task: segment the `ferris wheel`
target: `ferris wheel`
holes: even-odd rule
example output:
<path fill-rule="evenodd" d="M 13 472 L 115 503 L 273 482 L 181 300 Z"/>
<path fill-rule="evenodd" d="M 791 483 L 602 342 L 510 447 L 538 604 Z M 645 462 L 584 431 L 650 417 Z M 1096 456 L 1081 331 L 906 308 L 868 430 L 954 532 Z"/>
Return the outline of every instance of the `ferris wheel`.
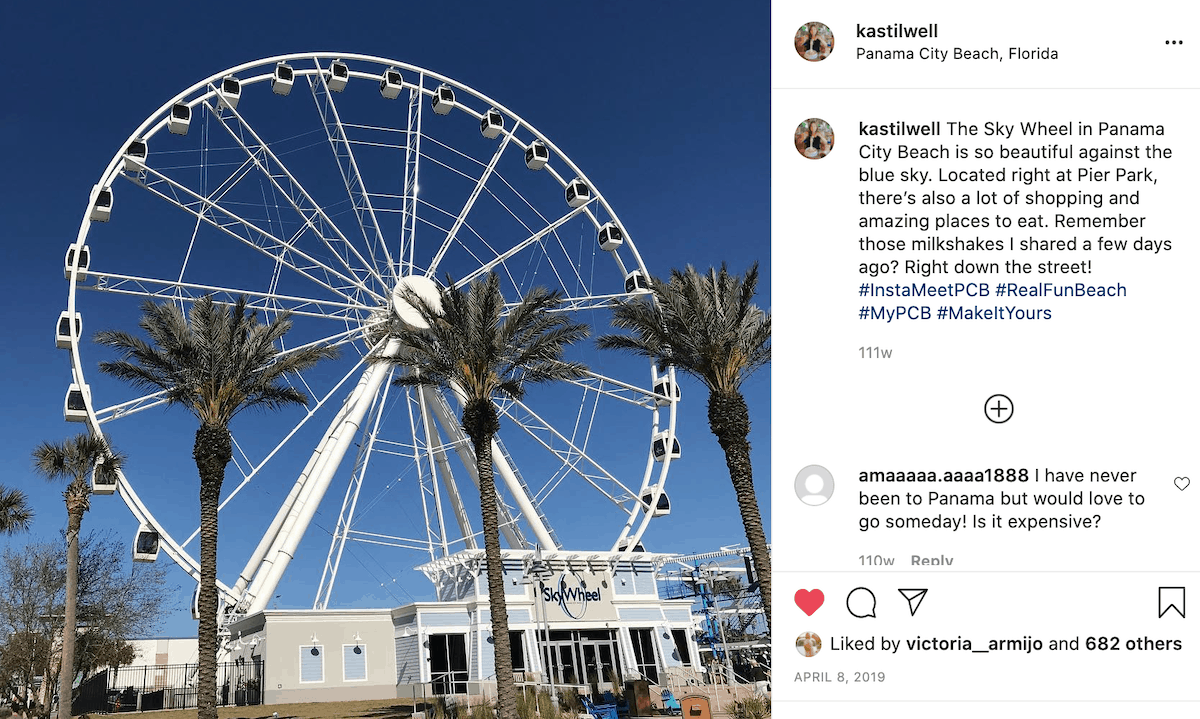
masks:
<path fill-rule="evenodd" d="M 226 606 L 241 614 L 264 609 L 311 525 L 329 540 L 314 608 L 325 608 L 350 547 L 362 547 L 359 568 L 379 576 L 480 546 L 477 479 L 471 445 L 459 424 L 460 396 L 435 389 L 393 386 L 402 368 L 367 360 L 388 341 L 385 329 L 402 305 L 403 287 L 426 293 L 496 273 L 510 307 L 536 285 L 560 291 L 565 312 L 603 332 L 612 302 L 648 293 L 649 275 L 632 239 L 597 187 L 549 139 L 516 113 L 466 85 L 410 64 L 367 55 L 316 53 L 270 57 L 214 74 L 168 100 L 130 135 L 93 186 L 77 238 L 66 250 L 67 305 L 56 326 L 56 345 L 70 352 L 71 376 L 63 415 L 109 437 L 130 459 L 115 485 L 94 485 L 95 494 L 119 494 L 138 522 L 133 559 L 152 562 L 162 551 L 198 580 L 196 477 L 190 454 L 194 420 L 156 394 L 142 395 L 98 373 L 96 363 L 110 358 L 83 330 L 136 329 L 144 301 L 176 303 L 185 311 L 201 296 L 228 303 L 243 295 L 262 318 L 289 310 L 294 323 L 280 351 L 318 344 L 340 347 L 340 356 L 292 381 L 311 398 L 305 409 L 239 416 L 232 425 L 235 456 L 226 473 L 220 512 L 222 533 L 258 536 L 257 546 L 222 544 L 218 586 Z M 671 513 L 665 487 L 670 463 L 681 455 L 674 424 L 680 395 L 673 373 L 587 346 L 571 348 L 592 370 L 581 380 L 531 388 L 524 399 L 496 399 L 503 427 L 493 447 L 503 542 L 513 549 L 564 549 L 553 524 L 586 527 L 587 550 L 638 552 L 651 520 Z M 402 550 L 398 565 L 376 557 L 385 546 Z M 246 562 L 234 578 L 226 561 Z"/>

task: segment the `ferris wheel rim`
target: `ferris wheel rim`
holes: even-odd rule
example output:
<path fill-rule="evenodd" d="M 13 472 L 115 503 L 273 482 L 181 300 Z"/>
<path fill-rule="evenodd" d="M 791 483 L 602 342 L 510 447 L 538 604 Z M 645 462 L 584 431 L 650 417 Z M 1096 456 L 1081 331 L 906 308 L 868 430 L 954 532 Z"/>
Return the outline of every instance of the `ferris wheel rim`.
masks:
<path fill-rule="evenodd" d="M 312 61 L 316 67 L 296 69 L 296 77 L 322 74 L 321 60 L 339 60 L 380 65 L 380 75 L 354 70 L 351 77 L 379 80 L 389 67 L 416 73 L 422 78 L 421 95 L 434 93 L 422 85 L 425 78 L 447 84 L 468 94 L 516 122 L 512 130 L 504 130 L 506 138 L 516 141 L 518 147 L 528 147 L 515 137 L 517 127 L 522 128 L 547 147 L 556 159 L 571 171 L 571 178 L 552 170 L 549 174 L 564 188 L 575 178 L 584 181 L 594 194 L 591 201 L 601 208 L 622 233 L 638 270 L 649 281 L 649 275 L 639 251 L 616 213 L 596 186 L 570 158 L 542 132 L 511 109 L 466 84 L 419 66 L 384 57 L 354 53 L 313 52 L 278 55 L 244 63 L 210 75 L 177 94 L 152 113 L 120 145 L 90 193 L 73 247 L 84 248 L 92 225 L 89 213 L 101 191 L 111 186 L 122 173 L 124 158 L 131 143 L 153 137 L 165 128 L 170 111 L 177 103 L 186 102 L 193 107 L 215 97 L 217 84 L 224 78 L 259 68 L 269 68 L 280 63 Z M 122 471 L 118 477 L 118 490 L 135 519 L 156 529 L 161 539 L 161 547 L 168 556 L 195 578 L 199 576 L 199 562 L 163 526 L 139 497 L 133 485 Z M 648 510 L 641 515 L 634 511 L 616 542 L 633 537 L 626 550 L 629 555 L 649 524 L 652 514 Z M 653 457 L 648 457 L 646 472 L 635 494 L 635 505 L 647 488 L 653 488 L 654 502 L 663 490 L 671 458 L 669 454 L 663 462 L 659 481 L 652 484 Z M 80 346 L 82 336 L 72 331 L 70 342 L 72 380 L 82 388 L 87 387 Z M 75 280 L 81 272 L 78 259 L 69 269 L 67 311 L 72 317 L 79 313 L 78 292 L 82 285 Z M 92 433 L 105 437 L 102 425 L 116 416 L 101 420 L 94 402 L 88 401 L 86 424 Z M 675 437 L 677 397 L 668 397 L 668 432 Z M 245 87 L 269 80 L 272 75 L 268 73 L 239 79 Z M 233 589 L 218 581 L 218 588 L 228 601 L 237 601 Z M 659 376 L 652 363 L 652 386 Z M 470 115 L 481 115 L 465 106 L 459 107 Z M 669 368 L 668 375 L 674 383 L 674 368 Z M 590 217 L 592 225 L 600 227 L 596 217 Z M 369 305 L 354 305 L 353 309 L 368 309 Z M 145 401 L 151 397 L 140 397 L 133 401 Z"/>

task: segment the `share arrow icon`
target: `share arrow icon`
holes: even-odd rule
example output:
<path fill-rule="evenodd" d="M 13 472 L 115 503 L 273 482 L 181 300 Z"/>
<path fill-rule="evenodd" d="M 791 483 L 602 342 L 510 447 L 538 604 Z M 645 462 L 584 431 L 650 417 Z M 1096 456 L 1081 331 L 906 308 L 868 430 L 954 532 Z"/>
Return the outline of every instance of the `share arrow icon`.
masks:
<path fill-rule="evenodd" d="M 908 603 L 910 611 L 910 615 L 914 616 L 926 595 L 929 589 L 923 588 L 921 589 L 900 589 L 898 590 Z"/>

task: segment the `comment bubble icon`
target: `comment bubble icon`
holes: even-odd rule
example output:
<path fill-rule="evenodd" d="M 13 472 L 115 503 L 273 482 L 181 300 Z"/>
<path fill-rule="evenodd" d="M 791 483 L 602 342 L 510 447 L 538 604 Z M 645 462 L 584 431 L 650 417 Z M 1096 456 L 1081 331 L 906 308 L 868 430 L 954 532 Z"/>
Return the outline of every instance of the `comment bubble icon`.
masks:
<path fill-rule="evenodd" d="M 869 589 L 865 587 L 859 587 L 852 590 L 847 596 L 846 603 L 849 613 L 856 618 L 876 618 L 876 598 L 873 592 Z"/>

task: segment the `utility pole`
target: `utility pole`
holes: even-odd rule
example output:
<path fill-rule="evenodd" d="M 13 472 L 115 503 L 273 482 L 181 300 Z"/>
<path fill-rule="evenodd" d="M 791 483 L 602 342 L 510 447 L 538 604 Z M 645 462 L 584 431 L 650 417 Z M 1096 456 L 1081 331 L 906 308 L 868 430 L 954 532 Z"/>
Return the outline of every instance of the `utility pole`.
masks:
<path fill-rule="evenodd" d="M 544 651 L 540 653 L 544 657 L 543 666 L 549 680 L 551 700 L 554 706 L 558 707 L 558 699 L 553 669 L 551 663 L 548 617 L 544 600 L 544 581 L 554 574 L 548 563 L 542 557 L 540 543 L 535 550 L 534 558 L 523 578 L 518 583 L 525 585 L 533 585 L 536 581 L 535 598 L 535 608 L 544 639 L 544 643 L 539 639 L 537 643 Z M 539 705 L 535 696 L 535 706 Z"/>

